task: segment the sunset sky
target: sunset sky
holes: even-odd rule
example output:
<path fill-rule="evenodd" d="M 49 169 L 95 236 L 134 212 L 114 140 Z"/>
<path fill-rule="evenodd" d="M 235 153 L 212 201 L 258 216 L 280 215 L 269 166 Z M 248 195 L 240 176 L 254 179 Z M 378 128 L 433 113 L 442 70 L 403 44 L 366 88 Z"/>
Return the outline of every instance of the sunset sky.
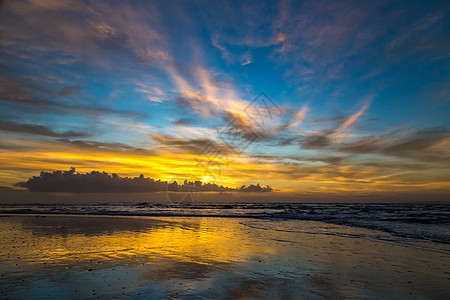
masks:
<path fill-rule="evenodd" d="M 74 166 L 78 172 L 103 171 L 124 176 L 144 176 L 159 179 L 190 178 L 234 187 L 251 184 L 269 185 L 278 193 L 324 197 L 328 195 L 400 195 L 417 194 L 444 197 L 450 194 L 450 1 L 440 1 L 130 1 L 20 0 L 0 2 L 0 186 L 10 187 L 44 171 L 67 170 Z"/>

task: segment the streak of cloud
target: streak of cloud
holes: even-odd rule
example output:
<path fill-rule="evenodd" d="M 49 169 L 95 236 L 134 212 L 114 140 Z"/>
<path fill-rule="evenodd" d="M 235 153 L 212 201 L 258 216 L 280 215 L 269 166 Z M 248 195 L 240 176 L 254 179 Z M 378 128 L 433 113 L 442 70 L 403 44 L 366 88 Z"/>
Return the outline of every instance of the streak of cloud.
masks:
<path fill-rule="evenodd" d="M 347 118 L 335 132 L 334 134 L 338 134 L 341 133 L 353 124 L 361 117 L 368 107 L 368 104 L 365 104 L 359 111 Z"/>
<path fill-rule="evenodd" d="M 15 132 L 47 136 L 51 137 L 64 138 L 79 138 L 88 136 L 88 133 L 70 131 L 59 133 L 55 132 L 49 128 L 44 126 L 33 124 L 23 124 L 11 122 L 0 122 L 0 130 L 10 132 Z"/>
<path fill-rule="evenodd" d="M 300 143 L 303 148 L 308 149 L 320 149 L 328 147 L 329 145 L 341 143 L 344 137 L 344 132 L 358 120 L 364 113 L 367 109 L 369 105 L 365 104 L 359 111 L 343 119 L 340 124 L 338 128 L 335 129 L 323 130 L 319 132 L 311 134 L 305 137 Z"/>

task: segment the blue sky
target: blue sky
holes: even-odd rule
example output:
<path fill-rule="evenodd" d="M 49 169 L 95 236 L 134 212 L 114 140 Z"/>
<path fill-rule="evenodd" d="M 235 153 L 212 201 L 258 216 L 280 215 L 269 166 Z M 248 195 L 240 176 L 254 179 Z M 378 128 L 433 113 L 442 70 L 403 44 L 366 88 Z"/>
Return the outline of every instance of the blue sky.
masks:
<path fill-rule="evenodd" d="M 103 170 L 129 176 L 142 174 L 167 180 L 179 174 L 235 186 L 259 182 L 277 187 L 281 191 L 306 194 L 349 193 L 369 195 L 375 193 L 449 193 L 449 100 L 450 6 L 447 1 L 234 1 L 56 1 L 3 1 L 0 10 L 0 106 L 1 185 L 8 186 L 44 170 L 67 169 L 72 166 L 81 171 Z M 202 151 L 209 142 L 227 153 L 218 176 L 207 176 L 194 164 L 198 159 L 209 160 Z M 261 114 L 262 103 L 252 101 L 262 92 L 271 99 L 273 114 Z M 238 139 L 229 147 L 218 132 L 224 132 Z M 237 133 L 229 130 L 236 121 L 242 122 Z M 242 131 L 256 133 L 257 138 L 250 140 Z"/>

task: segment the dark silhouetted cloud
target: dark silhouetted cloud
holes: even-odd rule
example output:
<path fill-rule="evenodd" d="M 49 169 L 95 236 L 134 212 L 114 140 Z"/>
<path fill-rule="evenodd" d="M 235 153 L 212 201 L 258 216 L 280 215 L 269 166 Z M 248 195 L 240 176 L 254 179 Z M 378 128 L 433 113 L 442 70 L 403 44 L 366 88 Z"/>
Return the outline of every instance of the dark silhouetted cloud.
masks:
<path fill-rule="evenodd" d="M 108 173 L 96 171 L 84 174 L 80 173 L 76 173 L 75 168 L 72 168 L 68 171 L 41 172 L 39 176 L 35 176 L 24 182 L 19 182 L 14 186 L 23 187 L 34 192 L 59 192 L 82 193 L 99 193 L 122 192 L 128 193 L 137 192 L 153 192 L 168 191 L 189 192 L 194 187 L 203 191 L 214 192 L 270 192 L 274 190 L 268 186 L 262 188 L 259 184 L 246 186 L 244 185 L 238 188 L 225 187 L 214 183 L 204 183 L 200 181 L 169 182 L 147 178 L 142 175 L 133 178 L 125 177 L 121 177 L 116 174 L 109 175 Z"/>

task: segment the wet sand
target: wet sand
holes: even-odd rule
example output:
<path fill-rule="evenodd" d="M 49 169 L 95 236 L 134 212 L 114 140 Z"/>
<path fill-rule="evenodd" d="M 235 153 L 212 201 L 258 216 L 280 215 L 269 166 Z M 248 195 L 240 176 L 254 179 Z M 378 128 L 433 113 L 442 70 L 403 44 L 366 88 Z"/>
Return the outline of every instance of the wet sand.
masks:
<path fill-rule="evenodd" d="M 68 216 L 0 216 L 0 299 L 96 299 L 129 298 L 160 299 L 165 298 L 202 299 L 216 298 L 223 299 L 325 299 L 348 298 L 381 299 L 448 299 L 450 292 L 450 245 L 410 239 L 394 240 L 386 233 L 309 221 L 279 221 L 204 217 L 183 218 Z"/>

